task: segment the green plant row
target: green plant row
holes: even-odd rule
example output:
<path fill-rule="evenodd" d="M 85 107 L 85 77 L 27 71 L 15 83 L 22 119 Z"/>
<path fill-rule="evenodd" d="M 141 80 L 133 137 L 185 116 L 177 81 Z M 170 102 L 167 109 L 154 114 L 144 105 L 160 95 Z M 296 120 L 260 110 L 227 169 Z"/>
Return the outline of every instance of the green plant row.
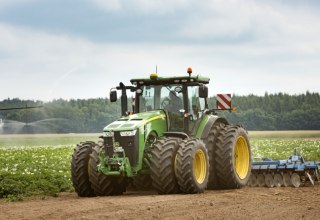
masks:
<path fill-rule="evenodd" d="M 10 201 L 20 200 L 26 197 L 33 196 L 54 196 L 61 192 L 73 191 L 72 184 L 70 178 L 70 161 L 74 146 L 73 144 L 53 146 L 49 145 L 31 146 L 5 146 L 0 147 L 0 159 L 1 163 L 0 172 L 0 197 Z M 268 157 L 275 160 L 280 159 L 286 159 L 293 153 L 293 149 L 297 149 L 307 160 L 320 160 L 320 139 L 291 139 L 267 138 L 251 138 L 252 152 L 254 158 Z"/>

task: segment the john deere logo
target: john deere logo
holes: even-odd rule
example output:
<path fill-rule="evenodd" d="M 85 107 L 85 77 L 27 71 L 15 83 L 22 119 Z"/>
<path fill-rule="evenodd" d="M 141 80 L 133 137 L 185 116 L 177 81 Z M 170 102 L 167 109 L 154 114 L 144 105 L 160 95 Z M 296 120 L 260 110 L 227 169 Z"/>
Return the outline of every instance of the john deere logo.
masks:
<path fill-rule="evenodd" d="M 114 142 L 114 146 L 117 147 L 121 146 L 120 145 L 120 143 L 118 142 Z"/>

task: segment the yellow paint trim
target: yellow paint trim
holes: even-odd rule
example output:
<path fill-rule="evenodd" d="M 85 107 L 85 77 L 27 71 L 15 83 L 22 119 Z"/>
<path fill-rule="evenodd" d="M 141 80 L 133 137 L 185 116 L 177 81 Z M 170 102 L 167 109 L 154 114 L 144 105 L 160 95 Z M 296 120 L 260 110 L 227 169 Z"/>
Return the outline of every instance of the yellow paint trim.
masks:
<path fill-rule="evenodd" d="M 141 127 L 150 122 L 155 120 L 160 119 L 163 117 L 159 115 L 160 116 L 156 116 L 147 120 L 140 125 L 139 127 Z"/>

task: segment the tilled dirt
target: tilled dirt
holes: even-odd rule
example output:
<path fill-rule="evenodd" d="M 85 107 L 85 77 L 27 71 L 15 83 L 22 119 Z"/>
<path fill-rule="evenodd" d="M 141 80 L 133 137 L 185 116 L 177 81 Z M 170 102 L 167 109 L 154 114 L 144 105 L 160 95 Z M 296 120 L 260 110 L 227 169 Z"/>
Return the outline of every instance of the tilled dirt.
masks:
<path fill-rule="evenodd" d="M 159 195 L 155 192 L 128 192 L 123 196 L 104 197 L 80 198 L 74 193 L 62 193 L 57 198 L 51 197 L 44 199 L 35 199 L 19 202 L 8 203 L 4 201 L 0 201 L 0 219 L 110 219 L 320 219 L 320 185 L 314 187 L 286 188 L 253 188 L 247 187 L 237 190 L 233 190 L 207 191 L 203 194 L 185 195 Z"/>

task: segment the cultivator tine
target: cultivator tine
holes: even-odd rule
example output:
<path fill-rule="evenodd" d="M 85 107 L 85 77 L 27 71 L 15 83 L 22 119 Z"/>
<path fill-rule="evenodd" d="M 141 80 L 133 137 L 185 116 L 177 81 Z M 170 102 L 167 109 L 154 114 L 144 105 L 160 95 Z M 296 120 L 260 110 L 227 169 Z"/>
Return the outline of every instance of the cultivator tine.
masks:
<path fill-rule="evenodd" d="M 307 179 L 308 177 L 310 181 L 313 186 L 314 186 L 314 179 L 313 181 L 312 176 L 307 172 L 309 171 L 305 171 L 305 173 L 307 177 Z"/>

